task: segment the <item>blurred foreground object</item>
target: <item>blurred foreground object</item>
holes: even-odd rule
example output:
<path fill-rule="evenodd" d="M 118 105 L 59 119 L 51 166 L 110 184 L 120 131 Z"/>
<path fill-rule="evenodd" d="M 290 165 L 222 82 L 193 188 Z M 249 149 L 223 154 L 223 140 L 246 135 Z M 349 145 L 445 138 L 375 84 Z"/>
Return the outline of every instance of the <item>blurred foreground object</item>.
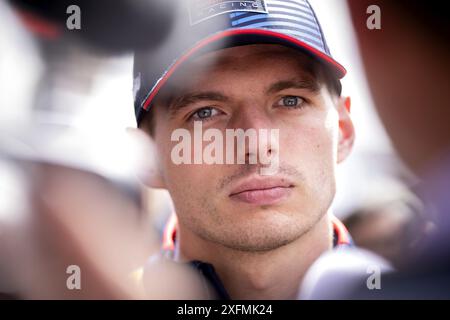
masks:
<path fill-rule="evenodd" d="M 447 74 L 450 69 L 450 49 L 449 40 L 450 26 L 445 3 L 441 1 L 385 1 L 347 0 L 350 10 L 369 84 L 379 114 L 399 154 L 422 181 L 417 188 L 419 194 L 425 205 L 425 211 L 436 225 L 436 231 L 419 245 L 414 256 L 405 259 L 404 266 L 396 273 L 382 279 L 382 290 L 376 293 L 362 288 L 349 297 L 366 298 L 400 299 L 411 298 L 450 298 L 450 127 L 450 79 Z M 368 17 L 367 8 L 374 4 L 380 7 L 381 15 L 381 30 L 371 30 L 366 27 Z"/>
<path fill-rule="evenodd" d="M 393 269 L 389 262 L 369 251 L 353 247 L 346 250 L 327 252 L 314 262 L 306 274 L 304 280 L 301 285 L 298 298 L 301 300 L 334 299 L 341 299 L 347 295 L 351 294 L 354 289 L 359 287 L 364 284 L 367 289 L 376 289 L 377 286 L 381 286 L 381 278 L 385 275 L 393 271 Z"/>
<path fill-rule="evenodd" d="M 8 278 L 7 291 L 12 297 L 32 299 L 133 299 L 153 298 L 184 299 L 203 297 L 200 277 L 187 267 L 177 266 L 156 267 L 146 274 L 145 289 L 142 276 L 132 278 L 136 270 L 141 270 L 150 255 L 159 251 L 159 243 L 155 237 L 142 206 L 138 178 L 142 165 L 151 165 L 152 150 L 148 149 L 144 135 L 119 133 L 86 137 L 73 128 L 53 127 L 47 124 L 44 130 L 29 130 L 33 137 L 26 135 L 20 140 L 6 142 L 2 137 L 3 155 L 0 168 L 0 254 L 2 262 L 0 268 L 0 281 Z M 80 288 L 74 289 L 68 285 L 70 266 L 80 269 Z M 103 142 L 106 138 L 115 140 L 114 148 Z"/>
<path fill-rule="evenodd" d="M 109 299 L 168 298 L 185 299 L 202 296 L 195 289 L 202 287 L 199 278 L 189 267 L 159 268 L 147 274 L 146 283 L 150 288 L 160 288 L 175 276 L 183 275 L 181 280 L 162 293 L 142 287 L 142 268 L 148 256 L 159 250 L 159 244 L 147 219 L 138 178 L 143 171 L 148 172 L 153 163 L 154 155 L 143 135 L 101 125 L 109 119 L 108 114 L 98 118 L 94 128 L 78 122 L 83 113 L 96 114 L 93 110 L 111 102 L 91 103 L 96 76 L 110 66 L 105 61 L 106 56 L 139 48 L 156 46 L 170 29 L 172 1 L 81 1 L 69 2 L 80 6 L 84 21 L 80 32 L 68 32 L 65 27 L 67 1 L 12 1 L 14 10 L 0 0 L 0 33 L 0 66 L 9 72 L 0 76 L 0 245 L 0 298 L 51 299 Z M 144 29 L 147 36 L 141 37 Z M 112 114 L 115 110 L 109 105 Z"/>
<path fill-rule="evenodd" d="M 108 0 L 41 0 L 37 1 L 29 0 L 8 0 L 14 7 L 28 28 L 43 37 L 53 39 L 70 37 L 72 42 L 77 38 L 92 47 L 106 52 L 117 53 L 138 49 L 151 48 L 159 45 L 169 33 L 175 18 L 174 13 L 177 4 L 182 0 L 116 0 L 112 1 Z M 67 21 L 72 11 L 67 9 L 76 6 L 80 9 L 81 16 L 80 21 L 80 29 L 71 30 L 67 28 Z"/>
<path fill-rule="evenodd" d="M 357 247 L 364 248 L 382 256 L 397 267 L 401 266 L 403 261 L 415 254 L 418 245 L 432 229 L 432 225 L 426 217 L 422 203 L 415 195 L 399 182 L 389 179 L 385 179 L 376 184 L 371 186 L 363 206 L 348 214 L 343 222 L 348 229 Z"/>

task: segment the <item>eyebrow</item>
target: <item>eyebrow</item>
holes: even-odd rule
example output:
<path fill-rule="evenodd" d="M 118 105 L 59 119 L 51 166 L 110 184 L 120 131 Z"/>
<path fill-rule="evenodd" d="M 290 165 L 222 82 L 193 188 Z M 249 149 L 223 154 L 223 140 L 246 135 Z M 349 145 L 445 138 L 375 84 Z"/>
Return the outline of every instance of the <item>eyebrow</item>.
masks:
<path fill-rule="evenodd" d="M 180 96 L 174 99 L 169 105 L 168 112 L 169 110 L 169 117 L 173 117 L 183 109 L 190 105 L 199 101 L 209 100 L 212 101 L 226 102 L 230 100 L 220 92 L 211 91 L 209 92 L 198 92 L 188 93 Z"/>
<path fill-rule="evenodd" d="M 267 94 L 272 94 L 283 90 L 292 88 L 301 89 L 305 89 L 310 91 L 314 93 L 315 92 L 319 91 L 320 87 L 316 80 L 304 78 L 306 79 L 297 79 L 285 80 L 279 81 L 270 85 L 268 89 L 266 91 Z"/>
<path fill-rule="evenodd" d="M 193 92 L 187 93 L 175 98 L 170 102 L 168 107 L 169 117 L 173 118 L 181 111 L 185 108 L 192 104 L 197 102 L 206 100 L 222 102 L 228 102 L 230 99 L 222 93 L 215 91 L 209 91 L 205 92 Z M 319 84 L 312 79 L 298 79 L 284 80 L 276 82 L 270 85 L 266 91 L 267 95 L 271 94 L 287 89 L 291 88 L 304 89 L 314 92 L 319 91 Z"/>

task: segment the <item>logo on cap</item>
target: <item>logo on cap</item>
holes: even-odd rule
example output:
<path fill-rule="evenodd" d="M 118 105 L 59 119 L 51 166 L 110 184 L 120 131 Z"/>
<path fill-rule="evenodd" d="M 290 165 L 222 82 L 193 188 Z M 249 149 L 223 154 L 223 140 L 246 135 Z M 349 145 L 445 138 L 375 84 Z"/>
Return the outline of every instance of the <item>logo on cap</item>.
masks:
<path fill-rule="evenodd" d="M 189 0 L 189 10 L 190 20 L 191 26 L 211 18 L 225 13 L 246 11 L 247 12 L 268 13 L 266 5 L 264 0 L 231 1 L 223 0 Z"/>

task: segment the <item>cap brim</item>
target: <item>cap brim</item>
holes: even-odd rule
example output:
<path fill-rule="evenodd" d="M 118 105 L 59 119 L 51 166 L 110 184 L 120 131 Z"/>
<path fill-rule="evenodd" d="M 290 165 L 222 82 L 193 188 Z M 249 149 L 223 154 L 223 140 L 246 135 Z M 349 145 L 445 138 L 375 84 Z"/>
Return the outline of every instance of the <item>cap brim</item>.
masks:
<path fill-rule="evenodd" d="M 265 29 L 249 29 L 230 29 L 215 34 L 200 41 L 177 59 L 160 79 L 153 89 L 141 104 L 141 110 L 148 110 L 153 100 L 163 86 L 180 66 L 189 59 L 196 55 L 222 48 L 244 45 L 261 43 L 274 44 L 279 44 L 300 50 L 321 62 L 338 80 L 346 75 L 346 69 L 340 64 L 332 58 L 319 50 L 296 38 L 285 34 Z M 138 122 L 139 124 L 141 116 L 139 116 Z"/>

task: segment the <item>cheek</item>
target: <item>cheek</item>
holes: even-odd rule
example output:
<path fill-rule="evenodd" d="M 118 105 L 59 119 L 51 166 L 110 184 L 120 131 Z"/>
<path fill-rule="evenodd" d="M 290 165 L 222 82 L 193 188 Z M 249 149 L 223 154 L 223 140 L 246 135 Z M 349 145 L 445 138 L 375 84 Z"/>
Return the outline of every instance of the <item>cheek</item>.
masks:
<path fill-rule="evenodd" d="M 221 172 L 223 166 L 202 164 L 176 164 L 171 158 L 173 148 L 179 144 L 179 142 L 170 140 L 170 133 L 166 133 L 166 138 L 158 143 L 159 147 L 159 153 L 161 157 L 161 170 L 167 187 L 172 196 L 174 201 L 184 198 L 187 194 L 191 198 L 201 198 L 213 192 L 216 188 L 217 181 L 219 178 L 218 176 Z M 193 156 L 194 152 L 192 148 L 188 153 L 192 162 L 194 157 Z M 208 176 L 208 180 L 204 178 Z"/>
<path fill-rule="evenodd" d="M 284 146 L 284 156 L 281 152 L 280 158 L 280 162 L 285 162 L 295 167 L 302 173 L 304 180 L 302 184 L 304 193 L 311 199 L 316 199 L 318 203 L 328 204 L 331 200 L 335 192 L 335 174 L 337 159 L 337 148 L 338 122 L 337 115 L 330 112 L 322 116 L 306 117 L 297 125 L 297 129 L 287 131 L 285 135 Z"/>
<path fill-rule="evenodd" d="M 321 166 L 336 163 L 337 159 L 338 120 L 337 113 L 330 111 L 323 115 L 312 115 L 299 120 L 296 124 L 289 129 L 285 129 L 281 132 L 283 139 L 280 146 L 280 151 L 281 159 L 290 158 L 294 158 L 297 164 L 302 167 L 307 166 L 316 166 L 318 163 Z"/>

